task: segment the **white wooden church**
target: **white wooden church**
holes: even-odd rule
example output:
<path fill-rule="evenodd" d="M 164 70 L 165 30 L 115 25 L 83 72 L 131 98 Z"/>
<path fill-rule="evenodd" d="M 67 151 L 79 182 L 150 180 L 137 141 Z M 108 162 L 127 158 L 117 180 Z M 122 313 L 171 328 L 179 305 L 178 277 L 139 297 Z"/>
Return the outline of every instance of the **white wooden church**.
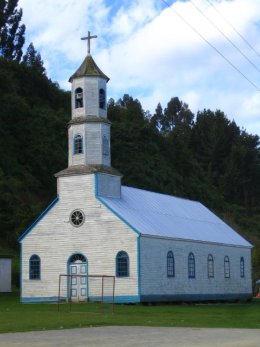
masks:
<path fill-rule="evenodd" d="M 137 302 L 247 299 L 252 297 L 251 262 L 251 244 L 199 202 L 184 199 L 129 187 L 121 186 L 121 174 L 111 166 L 110 139 L 110 128 L 111 124 L 107 118 L 106 101 L 106 86 L 109 79 L 98 67 L 90 54 L 90 39 L 96 37 L 88 34 L 88 43 L 88 54 L 82 64 L 69 80 L 72 84 L 72 116 L 68 126 L 68 168 L 56 174 L 57 182 L 57 197 L 19 239 L 21 246 L 21 302 L 58 301 L 59 275 L 100 275 L 115 276 L 114 302 L 132 303 Z M 90 276 L 71 276 L 72 280 L 65 281 L 66 291 L 62 293 L 62 299 L 95 300 L 100 294 L 100 288 L 90 289 Z M 106 291 L 104 299 L 111 300 L 112 292 Z"/>

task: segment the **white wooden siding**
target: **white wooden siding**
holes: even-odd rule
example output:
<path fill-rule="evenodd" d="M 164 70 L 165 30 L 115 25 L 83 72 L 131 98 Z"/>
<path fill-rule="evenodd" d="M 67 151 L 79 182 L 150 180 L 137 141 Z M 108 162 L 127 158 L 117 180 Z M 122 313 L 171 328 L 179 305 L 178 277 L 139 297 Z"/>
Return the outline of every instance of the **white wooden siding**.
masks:
<path fill-rule="evenodd" d="M 68 164 L 69 166 L 76 165 L 85 165 L 86 163 L 86 135 L 86 124 L 75 124 L 69 128 L 68 133 L 68 145 L 69 149 L 68 158 Z M 83 153 L 79 154 L 74 154 L 74 139 L 76 135 L 78 135 L 79 134 L 82 136 L 83 140 Z"/>
<path fill-rule="evenodd" d="M 79 165 L 93 164 L 110 166 L 111 162 L 110 149 L 109 151 L 109 155 L 103 155 L 102 146 L 102 142 L 103 136 L 106 136 L 110 144 L 110 124 L 99 123 L 93 122 L 94 123 L 88 122 L 80 124 L 75 124 L 71 125 L 68 132 L 69 134 L 68 140 L 69 142 L 68 166 Z M 79 134 L 83 137 L 83 154 L 74 154 L 74 137 Z"/>
<path fill-rule="evenodd" d="M 101 150 L 102 160 L 102 164 L 107 166 L 111 166 L 111 159 L 110 142 L 110 124 L 102 123 L 101 126 Z M 102 143 L 104 135 L 106 137 L 108 141 L 109 147 L 108 155 L 104 155 L 103 152 Z"/>
<path fill-rule="evenodd" d="M 102 162 L 102 147 L 101 128 L 101 124 L 99 123 L 87 123 L 86 126 L 86 135 L 87 149 L 87 153 L 86 160 L 87 164 L 101 164 Z"/>
<path fill-rule="evenodd" d="M 84 78 L 76 78 L 78 79 L 74 79 L 72 83 L 71 98 L 71 102 L 72 118 L 83 116 L 86 114 L 86 91 L 85 87 Z M 83 92 L 83 107 L 81 108 L 75 108 L 75 90 L 78 88 L 82 88 Z"/>
<path fill-rule="evenodd" d="M 86 256 L 88 261 L 88 274 L 109 275 L 115 275 L 115 260 L 117 252 L 123 250 L 128 253 L 130 261 L 130 278 L 116 278 L 116 290 L 115 295 L 138 295 L 137 254 L 137 245 L 136 234 L 95 198 L 94 189 L 94 175 L 80 175 L 82 176 L 59 177 L 59 201 L 31 231 L 22 241 L 22 297 L 26 298 L 39 297 L 58 297 L 58 278 L 60 273 L 67 274 L 67 262 L 70 256 L 75 253 L 80 253 Z M 36 253 L 41 259 L 41 280 L 29 280 L 29 257 Z M 85 215 L 85 222 L 81 227 L 75 228 L 69 221 L 70 213 L 76 209 L 81 209 Z"/>
<path fill-rule="evenodd" d="M 141 237 L 140 249 L 141 263 L 141 295 L 156 295 L 185 294 L 192 295 L 197 294 L 201 295 L 206 294 L 221 294 L 252 293 L 251 264 L 251 250 L 247 248 L 226 246 L 203 243 L 146 237 Z M 167 264 L 166 260 L 168 251 L 173 251 L 175 262 L 175 277 L 167 278 Z M 195 257 L 195 278 L 188 278 L 188 254 L 192 251 Z M 214 261 L 214 278 L 208 278 L 208 267 L 207 259 L 209 254 L 212 254 Z M 229 255 L 230 263 L 230 278 L 224 278 L 224 257 Z M 244 256 L 245 266 L 245 278 L 240 278 L 240 257 Z"/>
<path fill-rule="evenodd" d="M 75 78 L 72 82 L 72 93 L 71 97 L 72 111 L 72 119 L 81 116 L 95 116 L 107 118 L 107 112 L 106 108 L 101 110 L 99 107 L 99 89 L 103 88 L 106 94 L 106 82 L 104 79 L 97 77 L 82 77 L 80 78 Z M 75 108 L 75 101 L 74 97 L 75 91 L 79 87 L 83 89 L 83 108 Z"/>
<path fill-rule="evenodd" d="M 98 185 L 97 183 L 98 189 L 97 194 L 100 196 L 105 197 L 109 197 L 120 198 L 121 196 L 121 177 L 119 176 L 115 176 L 104 174 L 98 173 L 100 174 L 97 174 Z"/>

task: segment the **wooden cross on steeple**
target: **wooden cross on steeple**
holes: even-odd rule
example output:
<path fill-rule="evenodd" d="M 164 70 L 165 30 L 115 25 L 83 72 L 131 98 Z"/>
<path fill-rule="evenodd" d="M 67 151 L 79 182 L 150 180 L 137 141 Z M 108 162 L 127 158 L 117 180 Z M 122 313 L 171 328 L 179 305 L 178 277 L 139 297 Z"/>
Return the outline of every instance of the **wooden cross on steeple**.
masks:
<path fill-rule="evenodd" d="M 88 54 L 90 54 L 90 40 L 94 38 L 97 38 L 97 35 L 92 35 L 91 37 L 90 32 L 89 30 L 88 32 L 88 36 L 80 38 L 82 39 L 80 40 L 87 40 L 88 42 Z"/>

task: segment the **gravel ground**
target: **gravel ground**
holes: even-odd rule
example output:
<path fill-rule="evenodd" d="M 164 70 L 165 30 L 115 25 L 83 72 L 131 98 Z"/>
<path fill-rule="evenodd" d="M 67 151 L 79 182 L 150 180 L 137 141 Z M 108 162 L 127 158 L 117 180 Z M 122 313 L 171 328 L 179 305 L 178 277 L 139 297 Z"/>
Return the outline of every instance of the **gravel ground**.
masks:
<path fill-rule="evenodd" d="M 260 330 L 251 329 L 220 329 L 174 328 L 140 327 L 95 327 L 87 328 L 49 331 L 18 333 L 0 334 L 0 347 L 65 347 L 69 346 L 78 347 L 94 347 L 98 346 L 115 347 L 129 346 L 140 347 L 148 346 L 151 347 L 230 347 L 260 347 Z"/>

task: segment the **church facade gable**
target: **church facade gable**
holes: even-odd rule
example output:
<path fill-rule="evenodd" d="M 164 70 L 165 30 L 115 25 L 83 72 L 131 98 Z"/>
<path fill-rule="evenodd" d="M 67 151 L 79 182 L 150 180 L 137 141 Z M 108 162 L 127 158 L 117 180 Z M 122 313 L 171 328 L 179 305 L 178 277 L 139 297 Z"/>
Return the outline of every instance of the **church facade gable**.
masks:
<path fill-rule="evenodd" d="M 59 274 L 69 274 L 68 261 L 73 254 L 82 254 L 87 260 L 87 274 L 98 275 L 104 274 L 112 276 L 116 276 L 116 257 L 119 251 L 127 252 L 129 259 L 129 276 L 116 279 L 115 296 L 117 302 L 139 302 L 138 289 L 138 246 L 137 235 L 123 222 L 119 219 L 98 200 L 95 195 L 95 175 L 82 175 L 81 176 L 63 177 L 59 178 L 59 200 L 56 204 L 21 240 L 23 257 L 22 262 L 22 286 L 21 301 L 26 302 L 49 301 L 57 301 L 59 280 Z M 40 279 L 30 279 L 30 259 L 31 255 L 37 255 L 41 261 L 41 274 Z M 76 228 L 71 222 L 70 217 L 73 211 L 81 211 L 84 216 L 84 223 Z M 93 292 L 92 297 L 99 296 L 100 292 Z M 93 300 L 90 295 L 87 300 Z"/>

